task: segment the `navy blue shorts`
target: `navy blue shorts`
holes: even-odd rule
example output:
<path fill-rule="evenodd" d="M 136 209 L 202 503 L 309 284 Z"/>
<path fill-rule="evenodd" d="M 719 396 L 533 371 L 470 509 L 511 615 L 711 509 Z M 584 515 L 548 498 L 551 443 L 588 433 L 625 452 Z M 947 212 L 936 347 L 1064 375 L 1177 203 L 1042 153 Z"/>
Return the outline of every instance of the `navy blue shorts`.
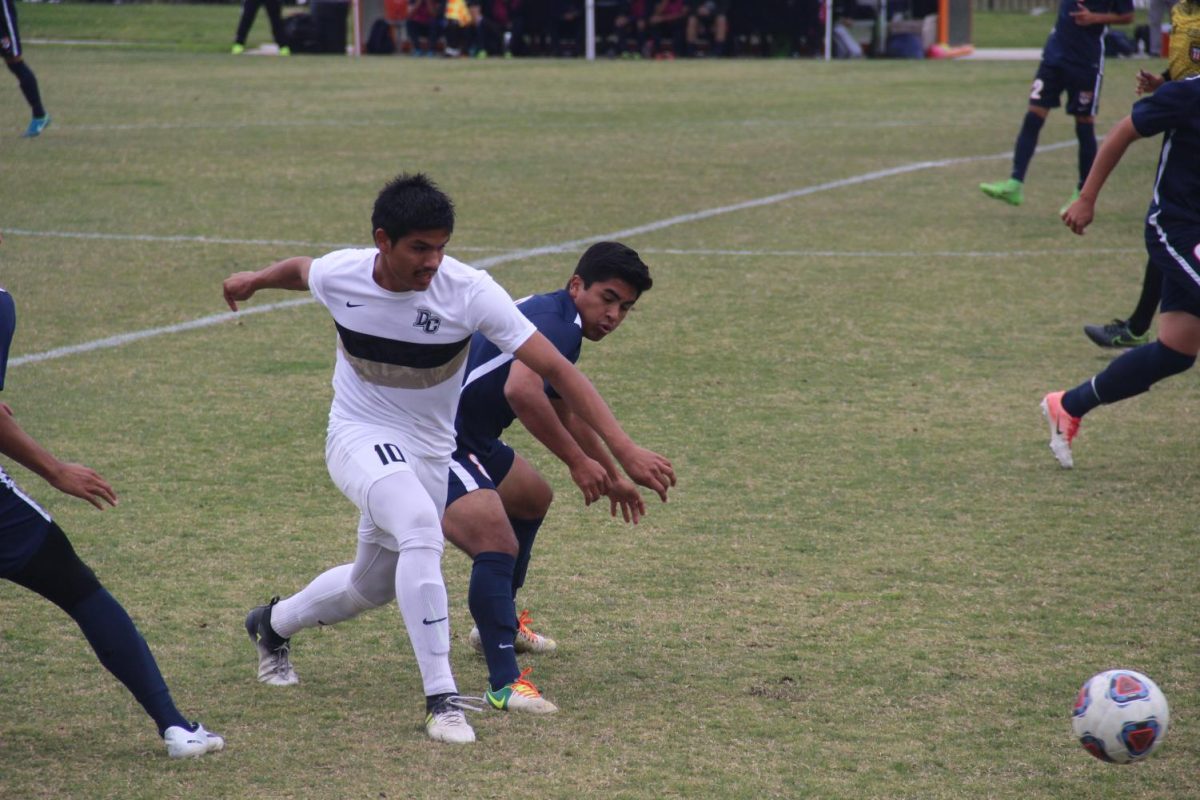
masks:
<path fill-rule="evenodd" d="M 515 451 L 499 439 L 466 441 L 459 439 L 451 459 L 448 486 L 447 507 L 466 494 L 479 489 L 495 489 L 509 472 L 515 460 Z"/>
<path fill-rule="evenodd" d="M 1029 97 L 1030 104 L 1044 108 L 1051 109 L 1059 107 L 1061 95 L 1065 92 L 1067 96 L 1066 113 L 1073 115 L 1095 116 L 1098 110 L 1102 74 L 1097 69 L 1066 66 L 1053 66 L 1041 63 L 1031 86 Z"/>
<path fill-rule="evenodd" d="M 40 517 L 32 517 L 14 525 L 0 523 L 0 577 L 6 577 L 19 571 L 42 546 L 52 523 Z"/>
<path fill-rule="evenodd" d="M 1181 311 L 1200 318 L 1200 256 L 1197 252 L 1200 247 L 1200 229 L 1167 230 L 1148 224 L 1145 230 L 1147 251 L 1151 260 L 1160 268 L 1163 274 L 1162 295 L 1159 308 L 1162 312 Z"/>

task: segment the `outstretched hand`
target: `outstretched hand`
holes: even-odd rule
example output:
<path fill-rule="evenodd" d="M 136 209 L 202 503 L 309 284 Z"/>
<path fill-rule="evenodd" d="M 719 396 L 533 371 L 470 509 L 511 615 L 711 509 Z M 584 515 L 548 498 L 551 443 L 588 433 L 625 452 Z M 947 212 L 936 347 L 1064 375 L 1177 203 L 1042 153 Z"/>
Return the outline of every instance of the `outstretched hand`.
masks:
<path fill-rule="evenodd" d="M 113 488 L 105 479 L 92 469 L 81 464 L 63 463 L 48 481 L 55 488 L 65 493 L 85 500 L 102 511 L 105 503 L 111 506 L 117 506 L 117 497 Z"/>
<path fill-rule="evenodd" d="M 617 457 L 628 476 L 637 484 L 653 490 L 663 502 L 667 502 L 667 491 L 677 483 L 673 467 L 668 459 L 652 451 L 635 445 L 629 453 Z"/>
<path fill-rule="evenodd" d="M 580 489 L 584 497 L 585 505 L 589 505 L 597 500 L 609 490 L 609 479 L 606 471 L 602 465 L 594 459 L 586 458 L 580 463 L 570 468 L 570 474 L 572 479 Z"/>
<path fill-rule="evenodd" d="M 640 518 L 646 514 L 646 506 L 635 484 L 627 479 L 622 478 L 612 481 L 607 494 L 610 501 L 610 515 L 616 518 L 619 510 L 622 517 L 626 523 L 638 524 Z"/>

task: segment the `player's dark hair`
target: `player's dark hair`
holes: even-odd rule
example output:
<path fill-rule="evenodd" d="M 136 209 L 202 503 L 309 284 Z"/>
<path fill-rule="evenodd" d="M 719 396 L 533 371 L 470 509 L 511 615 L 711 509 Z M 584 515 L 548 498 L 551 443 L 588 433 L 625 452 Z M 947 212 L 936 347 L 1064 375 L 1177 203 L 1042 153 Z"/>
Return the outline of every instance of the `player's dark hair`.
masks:
<path fill-rule="evenodd" d="M 392 243 L 414 231 L 441 231 L 452 232 L 454 227 L 454 204 L 424 173 L 411 174 L 400 174 L 386 185 L 376 199 L 371 219 L 372 230 L 383 229 Z"/>
<path fill-rule="evenodd" d="M 641 259 L 637 252 L 625 245 L 618 242 L 605 241 L 594 244 L 583 253 L 573 273 L 581 277 L 586 288 L 596 281 L 619 279 L 627 283 L 640 295 L 651 288 L 653 283 L 647 266 Z"/>

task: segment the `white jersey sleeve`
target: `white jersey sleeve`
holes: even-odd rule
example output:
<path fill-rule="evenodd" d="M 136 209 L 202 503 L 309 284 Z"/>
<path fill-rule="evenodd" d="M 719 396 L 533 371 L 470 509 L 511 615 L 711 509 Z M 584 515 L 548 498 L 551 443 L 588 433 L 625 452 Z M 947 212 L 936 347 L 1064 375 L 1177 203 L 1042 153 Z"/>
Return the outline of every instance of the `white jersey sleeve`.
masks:
<path fill-rule="evenodd" d="M 477 285 L 477 291 L 473 307 L 476 317 L 475 328 L 504 352 L 511 354 L 528 340 L 536 331 L 536 326 L 518 310 L 510 295 L 492 279 L 490 275 L 484 275 Z"/>

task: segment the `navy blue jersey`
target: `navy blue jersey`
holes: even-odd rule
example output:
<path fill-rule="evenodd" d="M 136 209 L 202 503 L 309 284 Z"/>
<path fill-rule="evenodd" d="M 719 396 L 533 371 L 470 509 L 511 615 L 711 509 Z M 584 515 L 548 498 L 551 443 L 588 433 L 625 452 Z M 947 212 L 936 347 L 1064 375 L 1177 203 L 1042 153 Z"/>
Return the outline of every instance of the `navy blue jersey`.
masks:
<path fill-rule="evenodd" d="M 507 381 L 513 357 L 502 352 L 483 335 L 476 333 L 472 339 L 455 425 L 458 439 L 496 439 L 517 417 L 504 396 L 504 386 Z M 517 307 L 556 348 L 572 363 L 576 363 L 580 355 L 583 337 L 578 312 L 569 293 L 564 289 L 549 294 L 533 295 L 518 302 Z M 549 385 L 545 384 L 547 394 L 552 397 L 558 396 Z"/>
<path fill-rule="evenodd" d="M 1103 38 L 1108 26 L 1102 24 L 1079 26 L 1070 13 L 1077 11 L 1081 5 L 1095 13 L 1129 14 L 1133 12 L 1132 0 L 1061 0 L 1055 25 L 1051 31 L 1043 49 L 1042 58 L 1043 63 L 1054 66 L 1076 65 L 1099 69 L 1103 60 Z"/>
<path fill-rule="evenodd" d="M 1169 81 L 1152 94 L 1136 102 L 1131 113 L 1133 125 L 1140 136 L 1147 137 L 1163 133 L 1163 140 L 1153 195 L 1147 217 L 1147 223 L 1170 229 L 1200 229 L 1200 79 L 1194 77 L 1179 81 Z"/>
<path fill-rule="evenodd" d="M 50 516 L 30 498 L 26 496 L 0 466 L 0 574 L 19 568 L 40 546 L 49 527 Z M 10 344 L 15 328 L 15 306 L 11 297 L 6 291 L 0 288 L 0 389 L 3 388 Z"/>

